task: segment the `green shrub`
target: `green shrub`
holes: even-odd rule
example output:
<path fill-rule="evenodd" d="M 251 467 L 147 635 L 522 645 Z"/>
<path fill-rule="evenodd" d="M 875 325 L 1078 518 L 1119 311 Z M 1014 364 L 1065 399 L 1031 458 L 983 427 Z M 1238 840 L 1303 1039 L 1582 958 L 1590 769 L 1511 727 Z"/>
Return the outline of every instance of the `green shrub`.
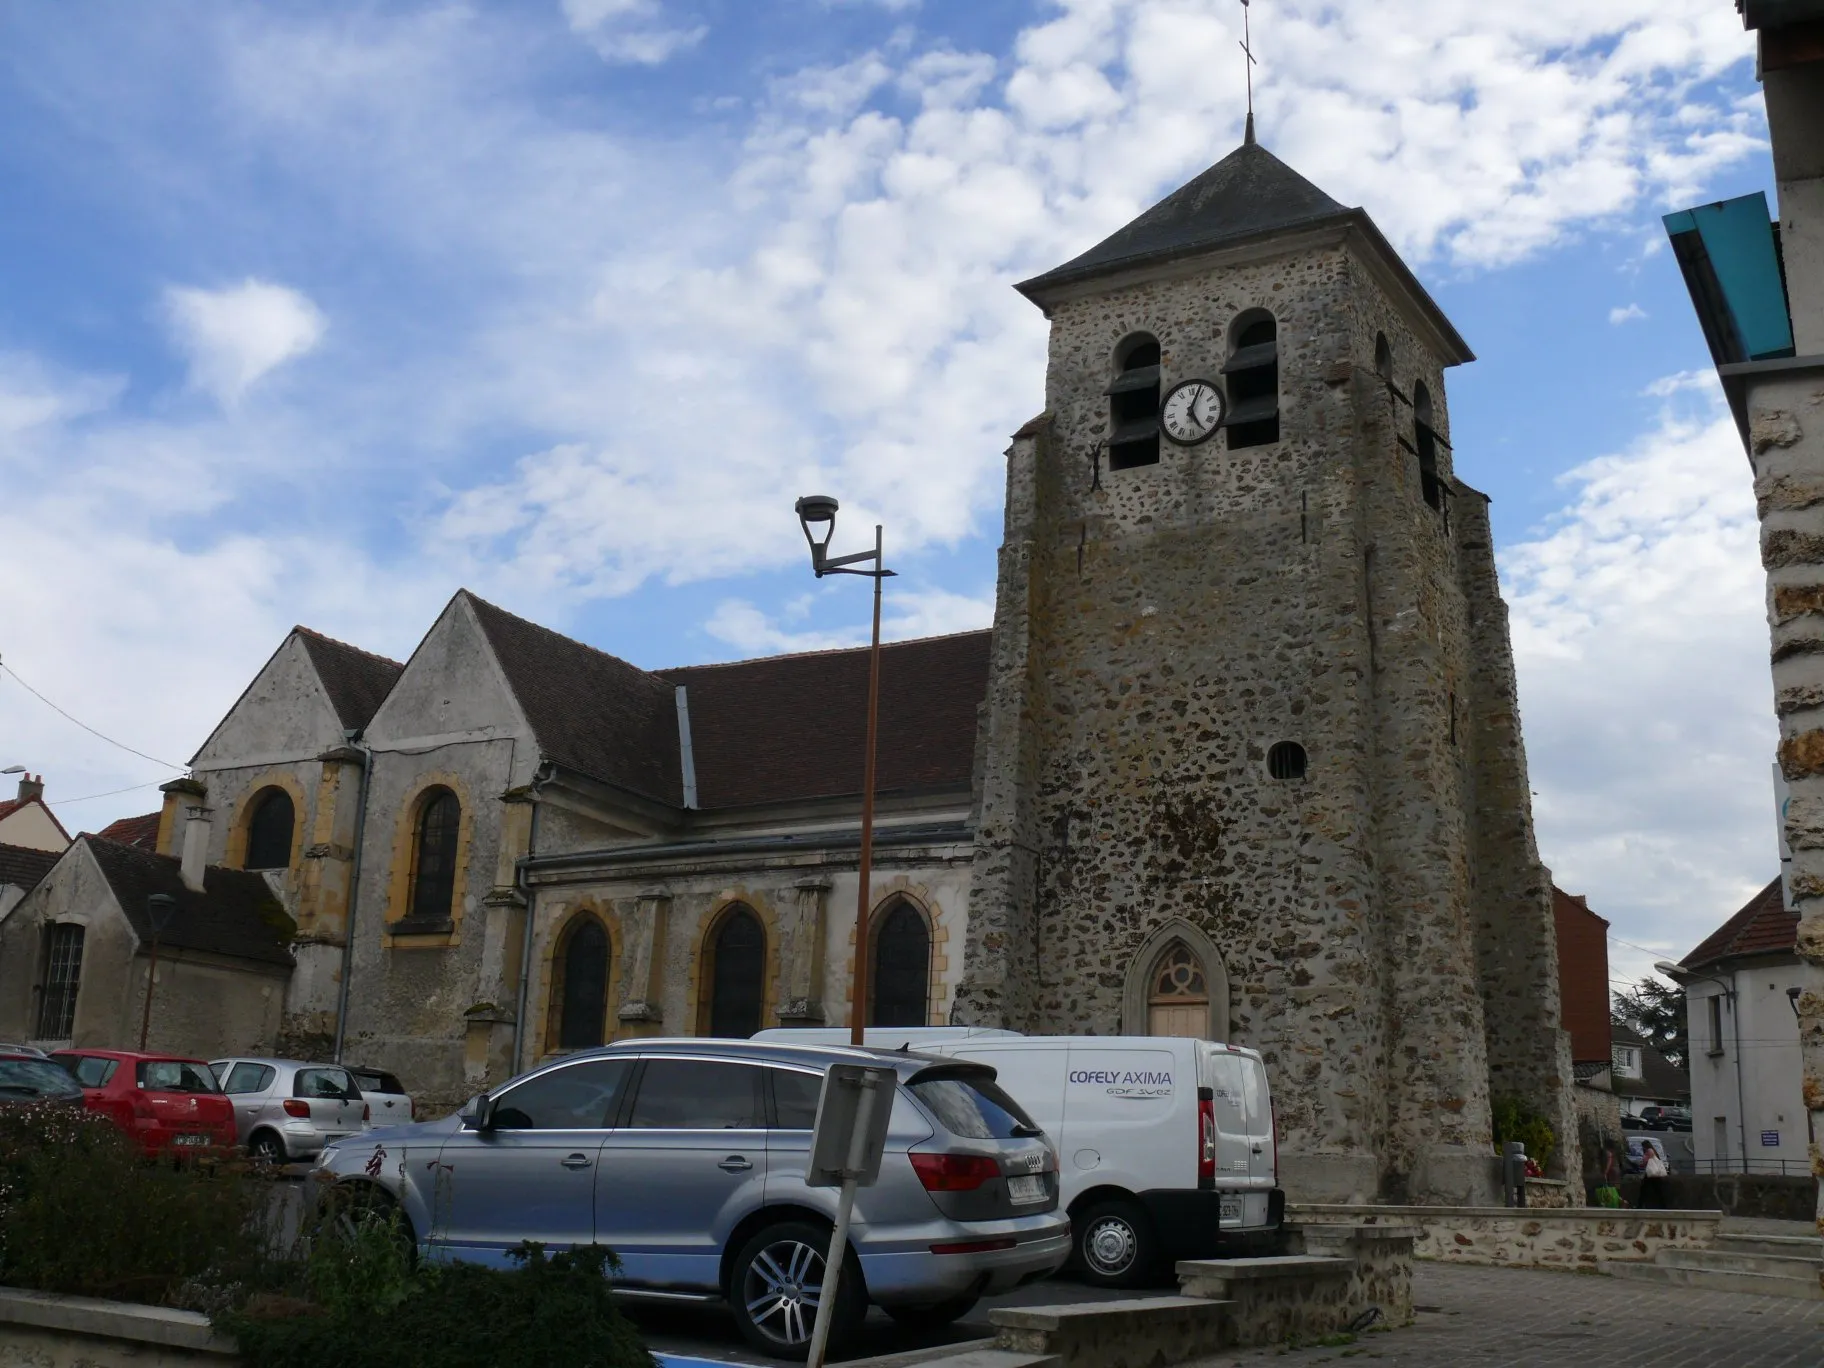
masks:
<path fill-rule="evenodd" d="M 259 1220 L 269 1186 L 234 1166 L 152 1164 L 111 1122 L 93 1113 L 56 1105 L 0 1107 L 0 1283 L 52 1292 L 164 1304 L 189 1304 L 197 1286 L 244 1277 L 264 1256 Z"/>
<path fill-rule="evenodd" d="M 612 1301 L 608 1276 L 615 1263 L 609 1250 L 593 1246 L 547 1256 L 538 1245 L 527 1244 L 514 1254 L 520 1266 L 508 1272 L 464 1264 L 422 1265 L 401 1277 L 397 1233 L 383 1218 L 361 1223 L 345 1240 L 317 1239 L 305 1267 L 307 1300 L 255 1296 L 243 1310 L 217 1315 L 215 1328 L 237 1339 L 246 1360 L 273 1368 L 490 1368 L 509 1363 L 537 1364 L 542 1368 L 656 1368 L 655 1361 Z"/>
<path fill-rule="evenodd" d="M 1557 1138 L 1554 1129 L 1539 1111 L 1521 1098 L 1506 1096 L 1495 1098 L 1492 1103 L 1494 1139 L 1497 1148 L 1510 1140 L 1523 1142 L 1527 1156 L 1537 1164 L 1541 1171 L 1545 1171 L 1556 1146 Z"/>

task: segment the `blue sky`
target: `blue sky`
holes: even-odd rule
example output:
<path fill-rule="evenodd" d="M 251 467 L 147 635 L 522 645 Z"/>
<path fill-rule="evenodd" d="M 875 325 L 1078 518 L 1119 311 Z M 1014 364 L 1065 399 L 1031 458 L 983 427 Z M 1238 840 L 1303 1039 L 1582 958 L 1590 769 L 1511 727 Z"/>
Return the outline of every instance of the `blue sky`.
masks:
<path fill-rule="evenodd" d="M 1077 253 L 1233 147 L 1244 107 L 1236 0 L 523 0 L 519 3 L 0 5 L 0 531 L 11 554 L 0 606 L 0 661 L 79 719 L 155 757 L 184 760 L 294 621 L 402 658 L 459 584 L 647 666 L 852 642 L 866 629 L 863 592 L 809 580 L 790 502 L 813 487 L 844 498 L 843 542 L 882 518 L 897 569 L 889 629 L 903 636 L 985 625 L 991 606 L 1004 436 L 1041 406 L 1044 325 L 1010 284 Z M 1510 15 L 1464 0 L 1385 0 L 1372 7 L 1268 0 L 1254 6 L 1261 140 L 1340 200 L 1367 206 L 1480 355 L 1448 381 L 1457 473 L 1491 495 L 1514 627 L 1544 860 L 1638 946 L 1681 954 L 1774 871 L 1767 769 L 1773 740 L 1750 484 L 1657 215 L 1700 200 L 1772 188 L 1749 41 L 1718 0 L 1539 0 Z M 43 770 L 72 830 L 152 807 L 165 770 L 94 740 L 0 675 L 0 761 Z M 1615 945 L 1619 973 L 1652 956 Z"/>

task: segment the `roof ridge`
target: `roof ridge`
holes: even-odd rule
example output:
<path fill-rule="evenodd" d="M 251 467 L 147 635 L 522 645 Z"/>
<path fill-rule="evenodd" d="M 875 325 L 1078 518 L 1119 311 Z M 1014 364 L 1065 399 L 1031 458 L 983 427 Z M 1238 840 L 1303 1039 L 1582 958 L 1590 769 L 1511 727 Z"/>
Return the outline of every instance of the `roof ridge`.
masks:
<path fill-rule="evenodd" d="M 729 661 L 711 662 L 694 665 L 670 666 L 652 673 L 666 675 L 685 670 L 709 670 L 776 661 L 864 653 L 872 649 L 867 645 L 852 647 L 837 647 L 750 657 Z M 881 642 L 882 649 L 923 644 L 992 633 L 992 627 L 987 627 Z"/>
<path fill-rule="evenodd" d="M 458 589 L 459 594 L 468 598 L 472 604 L 513 619 L 542 633 L 583 649 L 643 674 L 656 677 L 657 672 L 638 665 L 620 656 L 507 609 L 482 598 L 466 588 Z"/>
<path fill-rule="evenodd" d="M 403 669 L 403 663 L 383 655 L 352 644 L 301 624 L 294 624 L 293 632 L 318 641 L 364 656 L 381 663 Z"/>

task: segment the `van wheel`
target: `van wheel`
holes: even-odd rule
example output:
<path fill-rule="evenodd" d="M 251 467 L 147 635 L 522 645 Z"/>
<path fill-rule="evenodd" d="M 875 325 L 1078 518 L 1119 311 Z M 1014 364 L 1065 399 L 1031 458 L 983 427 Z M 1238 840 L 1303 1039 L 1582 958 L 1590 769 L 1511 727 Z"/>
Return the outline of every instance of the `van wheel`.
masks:
<path fill-rule="evenodd" d="M 800 1221 L 787 1221 L 765 1227 L 749 1239 L 738 1254 L 731 1271 L 728 1298 L 742 1336 L 758 1351 L 775 1357 L 802 1360 L 808 1355 L 823 1282 L 824 1262 L 831 1235 L 829 1228 Z M 833 1358 L 854 1340 L 865 1318 L 868 1301 L 859 1262 L 850 1248 L 845 1254 L 829 1335 L 828 1352 Z"/>
<path fill-rule="evenodd" d="M 969 1292 L 932 1305 L 918 1306 L 889 1306 L 884 1308 L 889 1316 L 898 1324 L 915 1333 L 931 1333 L 943 1330 L 972 1311 L 979 1300 L 979 1293 Z"/>
<path fill-rule="evenodd" d="M 1077 1260 L 1085 1280 L 1093 1285 L 1124 1288 L 1138 1286 L 1150 1279 L 1159 1257 L 1158 1243 L 1148 1216 L 1138 1204 L 1119 1199 L 1094 1202 L 1073 1219 Z"/>

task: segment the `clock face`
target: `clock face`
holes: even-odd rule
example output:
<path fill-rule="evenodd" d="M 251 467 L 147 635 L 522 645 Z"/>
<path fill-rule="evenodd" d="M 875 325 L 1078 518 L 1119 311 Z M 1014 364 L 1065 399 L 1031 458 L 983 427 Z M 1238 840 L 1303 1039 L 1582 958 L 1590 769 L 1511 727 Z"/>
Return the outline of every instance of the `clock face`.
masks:
<path fill-rule="evenodd" d="M 1220 389 L 1209 380 L 1193 379 L 1178 383 L 1165 397 L 1161 411 L 1163 432 L 1172 440 L 1181 445 L 1196 445 L 1209 439 L 1221 425 L 1225 410 L 1225 401 Z"/>

